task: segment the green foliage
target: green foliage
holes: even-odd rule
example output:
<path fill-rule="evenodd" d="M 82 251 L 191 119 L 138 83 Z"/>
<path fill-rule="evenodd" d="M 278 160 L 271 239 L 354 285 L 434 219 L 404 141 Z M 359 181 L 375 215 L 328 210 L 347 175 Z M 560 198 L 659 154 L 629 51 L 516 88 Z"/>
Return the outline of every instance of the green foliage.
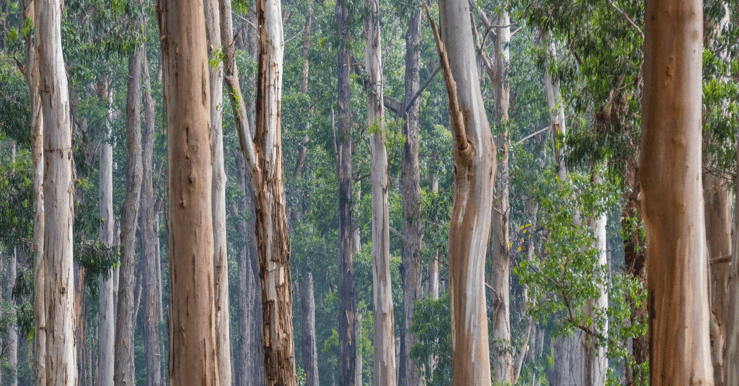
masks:
<path fill-rule="evenodd" d="M 410 357 L 418 367 L 426 380 L 426 384 L 430 386 L 443 385 L 448 385 L 452 383 L 452 343 L 449 292 L 444 292 L 437 301 L 430 298 L 415 302 L 415 313 L 413 319 L 413 324 L 409 331 L 416 333 L 418 343 L 411 348 Z M 430 372 L 427 364 L 430 357 L 436 358 L 436 367 Z"/>

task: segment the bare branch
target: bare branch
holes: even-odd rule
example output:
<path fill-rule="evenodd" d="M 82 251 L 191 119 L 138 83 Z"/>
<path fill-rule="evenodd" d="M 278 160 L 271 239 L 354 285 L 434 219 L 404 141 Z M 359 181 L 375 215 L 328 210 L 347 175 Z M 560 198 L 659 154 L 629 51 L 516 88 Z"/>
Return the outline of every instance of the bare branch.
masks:
<path fill-rule="evenodd" d="M 645 36 L 641 29 L 635 24 L 635 23 L 625 12 L 618 8 L 612 0 L 607 0 L 608 4 L 615 10 L 621 14 L 634 29 L 638 32 L 641 37 L 643 42 L 645 40 Z"/>

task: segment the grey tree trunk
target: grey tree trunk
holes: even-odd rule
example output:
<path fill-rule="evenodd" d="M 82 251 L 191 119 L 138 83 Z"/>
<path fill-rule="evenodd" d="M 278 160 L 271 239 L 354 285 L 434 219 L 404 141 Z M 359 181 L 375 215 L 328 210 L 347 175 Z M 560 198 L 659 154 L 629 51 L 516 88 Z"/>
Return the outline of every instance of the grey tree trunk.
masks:
<path fill-rule="evenodd" d="M 73 257 L 74 171 L 72 165 L 72 137 L 68 85 L 61 44 L 61 27 L 62 5 L 60 0 L 39 0 L 36 4 L 36 14 L 38 18 L 36 34 L 37 38 L 40 80 L 39 91 L 46 130 L 43 138 L 44 148 L 45 177 L 43 190 L 45 218 L 49 220 L 44 228 L 44 246 L 43 263 L 44 279 L 42 283 L 37 282 L 37 286 L 44 289 L 44 319 L 37 322 L 46 336 L 46 384 L 58 386 L 77 384 L 75 339 L 69 339 L 74 334 L 74 290 Z"/>
<path fill-rule="evenodd" d="M 313 281 L 312 275 L 309 271 L 307 275 L 300 285 L 302 326 L 301 339 L 303 366 L 306 376 L 306 386 L 319 386 L 317 348 L 315 330 L 315 307 Z"/>
<path fill-rule="evenodd" d="M 387 152 L 385 142 L 385 125 L 381 45 L 378 0 L 365 0 L 367 12 L 364 18 L 365 52 L 365 65 L 369 74 L 369 83 L 367 87 L 368 124 L 372 129 L 370 133 L 372 229 L 372 248 L 371 252 L 373 279 L 373 320 L 374 364 L 373 385 L 395 386 L 395 381 L 394 313 L 392 295 L 390 265 L 389 212 L 388 190 L 389 186 Z M 357 363 L 360 367 L 357 382 L 361 386 L 361 362 L 358 358 Z M 361 326 L 357 330 L 361 334 Z"/>
<path fill-rule="evenodd" d="M 352 113 L 350 107 L 351 92 L 349 78 L 349 73 L 351 66 L 351 59 L 347 45 L 349 40 L 348 29 L 348 18 L 349 10 L 344 0 L 337 0 L 336 5 L 336 14 L 339 42 L 337 62 L 339 137 L 337 160 L 338 197 L 339 237 L 339 260 L 338 264 L 339 272 L 339 342 L 337 363 L 338 369 L 338 383 L 343 386 L 354 386 L 356 358 L 355 322 L 353 250 L 353 189 L 352 166 Z"/>
<path fill-rule="evenodd" d="M 213 158 L 212 207 L 213 216 L 214 260 L 216 315 L 216 338 L 218 361 L 218 373 L 221 385 L 231 385 L 232 381 L 231 366 L 230 310 L 228 289 L 228 264 L 226 218 L 226 185 L 227 181 L 224 164 L 222 111 L 223 97 L 223 66 L 219 60 L 216 67 L 209 66 L 210 90 L 210 117 Z M 221 27 L 218 0 L 205 0 L 204 5 L 208 55 L 211 60 L 221 46 Z"/>
<path fill-rule="evenodd" d="M 156 221 L 157 211 L 154 198 L 153 183 L 153 161 L 155 118 L 155 108 L 154 101 L 151 95 L 151 84 L 146 53 L 144 50 L 142 65 L 144 80 L 143 109 L 144 107 L 143 166 L 141 200 L 141 219 L 140 240 L 143 277 L 142 290 L 144 313 L 142 319 L 142 323 L 147 373 L 147 386 L 158 386 L 162 385 L 161 368 L 161 356 L 159 330 L 160 314 L 161 316 L 158 268 L 159 264 L 157 251 L 158 247 L 158 225 Z"/>
<path fill-rule="evenodd" d="M 419 107 L 418 98 L 413 99 L 420 87 L 419 73 L 420 43 L 420 26 L 421 10 L 414 10 L 409 22 L 406 36 L 404 112 L 402 117 L 406 121 L 403 127 L 403 136 L 405 140 L 402 147 L 401 186 L 403 209 L 402 252 L 401 250 L 402 266 L 401 275 L 403 286 L 405 321 L 405 335 L 401 360 L 401 384 L 407 386 L 419 386 L 421 381 L 417 367 L 410 358 L 411 347 L 417 343 L 416 336 L 410 330 L 415 309 L 414 302 L 422 299 L 422 274 L 420 254 L 422 230 L 420 207 L 420 177 L 418 153 L 419 149 Z"/>
<path fill-rule="evenodd" d="M 105 75 L 99 86 L 99 100 L 107 106 L 105 133 L 100 150 L 99 193 L 100 191 L 100 213 L 102 220 L 100 234 L 101 242 L 108 247 L 112 247 L 114 239 L 113 192 L 112 184 L 113 166 L 113 159 L 111 139 L 112 105 L 112 94 L 109 89 L 109 81 Z M 99 341 L 99 384 L 103 386 L 112 386 L 114 377 L 115 330 L 114 275 L 114 270 L 111 270 L 99 278 L 99 323 L 98 327 Z"/>
<path fill-rule="evenodd" d="M 123 204 L 121 216 L 121 237 L 123 244 L 123 253 L 120 265 L 118 296 L 118 305 L 116 318 L 114 385 L 134 385 L 134 348 L 133 344 L 134 330 L 134 295 L 136 256 L 136 227 L 139 209 L 141 190 L 142 172 L 141 119 L 141 64 L 145 48 L 143 44 L 134 50 L 129 59 L 128 66 L 129 71 L 126 114 L 127 118 L 127 142 L 128 162 L 126 174 L 126 197 Z"/>

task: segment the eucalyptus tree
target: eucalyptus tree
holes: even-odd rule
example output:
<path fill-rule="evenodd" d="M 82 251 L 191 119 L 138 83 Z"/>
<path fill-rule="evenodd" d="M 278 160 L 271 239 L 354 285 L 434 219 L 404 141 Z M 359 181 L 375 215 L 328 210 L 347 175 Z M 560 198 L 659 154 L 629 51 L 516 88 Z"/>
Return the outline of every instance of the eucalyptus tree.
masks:
<path fill-rule="evenodd" d="M 492 196 L 487 193 L 493 190 L 496 167 L 496 149 L 483 106 L 475 57 L 469 7 L 466 2 L 458 3 L 441 0 L 439 4 L 441 31 L 441 38 L 432 20 L 435 37 L 447 88 L 454 144 L 455 174 L 455 188 L 454 203 L 449 232 L 449 258 L 452 323 L 453 371 L 453 381 L 455 385 L 490 385 L 491 377 L 489 360 L 488 331 L 484 283 L 484 259 L 491 228 Z"/>
<path fill-rule="evenodd" d="M 708 269 L 703 206 L 694 204 L 701 201 L 702 189 L 701 130 L 703 5 L 701 1 L 677 1 L 649 0 L 644 7 L 646 15 L 643 114 L 644 145 L 641 156 L 641 181 L 649 266 L 650 350 L 650 378 L 652 385 L 666 385 L 692 383 L 713 384 L 709 339 Z"/>
<path fill-rule="evenodd" d="M 394 318 L 390 272 L 389 208 L 388 193 L 389 185 L 387 151 L 385 144 L 385 121 L 383 101 L 383 81 L 379 12 L 379 0 L 365 0 L 367 12 L 364 18 L 365 52 L 365 64 L 370 77 L 367 89 L 368 121 L 370 128 L 372 216 L 372 248 L 373 294 L 374 362 L 373 385 L 396 385 L 395 349 L 394 344 Z"/>
<path fill-rule="evenodd" d="M 352 158 L 352 112 L 350 104 L 351 94 L 349 75 L 351 67 L 351 58 L 348 46 L 350 38 L 348 31 L 349 8 L 345 0 L 337 0 L 336 5 L 336 18 L 339 41 L 337 56 L 337 87 L 338 119 L 339 123 L 337 151 L 337 164 L 336 171 L 338 182 L 339 274 L 339 311 L 338 316 L 339 326 L 338 333 L 339 337 L 338 362 L 339 384 L 349 386 L 354 385 L 356 360 L 355 317 L 354 270 L 354 249 L 353 240 L 354 224 Z"/>
<path fill-rule="evenodd" d="M 161 40 L 165 107 L 167 112 L 169 187 L 169 244 L 171 309 L 169 323 L 169 384 L 187 384 L 193 381 L 217 385 L 219 381 L 215 325 L 216 321 L 213 260 L 214 252 L 211 203 L 212 167 L 210 120 L 210 94 L 203 0 L 159 0 L 156 6 Z"/>
<path fill-rule="evenodd" d="M 43 139 L 45 172 L 43 188 L 45 223 L 44 232 L 44 251 L 41 265 L 44 277 L 43 284 L 37 282 L 37 286 L 44 291 L 44 315 L 37 321 L 36 330 L 44 332 L 46 339 L 46 367 L 45 382 L 52 385 L 75 385 L 77 381 L 76 356 L 75 343 L 73 339 L 74 320 L 73 293 L 74 284 L 73 265 L 73 242 L 74 184 L 72 160 L 72 136 L 67 78 L 62 50 L 61 21 L 63 8 L 60 1 L 54 0 L 37 1 L 34 8 L 37 19 L 36 41 L 38 52 L 40 84 L 39 89 L 45 126 Z"/>
<path fill-rule="evenodd" d="M 121 237 L 124 249 L 120 267 L 120 274 L 118 293 L 118 306 L 116 316 L 114 384 L 119 385 L 129 385 L 134 383 L 134 347 L 131 343 L 134 338 L 134 295 L 136 255 L 136 226 L 139 214 L 142 177 L 141 116 L 141 64 L 145 47 L 142 42 L 134 48 L 128 60 L 128 72 L 126 114 L 126 128 L 128 161 L 126 175 L 126 197 L 121 210 Z M 141 26 L 145 25 L 142 18 Z"/>
<path fill-rule="evenodd" d="M 254 195 L 257 247 L 260 266 L 263 318 L 262 328 L 264 339 L 265 375 L 267 385 L 297 385 L 292 328 L 292 302 L 290 258 L 290 247 L 285 209 L 285 195 L 283 181 L 281 138 L 281 111 L 282 71 L 284 48 L 281 5 L 279 0 L 260 0 L 256 5 L 256 11 L 259 36 L 259 49 L 255 135 L 251 136 L 235 63 L 230 1 L 222 0 L 219 5 L 221 24 L 221 43 L 224 54 L 224 75 L 230 97 L 241 148 Z"/>
<path fill-rule="evenodd" d="M 226 223 L 226 187 L 227 177 L 225 173 L 223 137 L 223 123 L 221 106 L 223 102 L 223 66 L 217 59 L 214 66 L 209 67 L 210 87 L 210 123 L 213 152 L 213 180 L 211 197 L 212 201 L 214 242 L 214 260 L 216 315 L 216 331 L 219 374 L 221 385 L 230 385 L 232 381 L 231 367 L 231 348 L 228 285 L 228 265 Z M 221 30 L 218 0 L 204 0 L 205 10 L 207 46 L 209 60 L 214 60 L 215 53 L 221 49 Z"/>

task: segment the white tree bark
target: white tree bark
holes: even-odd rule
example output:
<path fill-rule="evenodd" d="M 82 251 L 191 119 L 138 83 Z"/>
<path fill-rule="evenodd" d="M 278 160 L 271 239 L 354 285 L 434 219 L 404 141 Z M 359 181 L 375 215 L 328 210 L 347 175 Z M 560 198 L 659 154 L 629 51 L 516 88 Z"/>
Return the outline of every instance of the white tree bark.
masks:
<path fill-rule="evenodd" d="M 484 109 L 476 64 L 476 56 L 473 41 L 469 6 L 467 2 L 440 0 L 439 6 L 443 44 L 438 32 L 434 30 L 447 88 L 454 141 L 455 179 L 455 190 L 449 237 L 449 257 L 450 263 L 453 363 L 453 385 L 491 385 L 488 340 L 488 328 L 484 284 L 484 261 L 491 228 L 492 194 L 496 169 L 496 149 Z"/>
<path fill-rule="evenodd" d="M 209 67 L 211 101 L 210 112 L 213 159 L 212 205 L 213 217 L 215 295 L 216 307 L 216 338 L 220 384 L 225 385 L 231 385 L 232 381 L 231 366 L 230 309 L 229 300 L 227 238 L 226 221 L 226 185 L 227 181 L 224 164 L 223 143 L 222 107 L 223 103 L 223 67 L 220 61 L 215 68 Z M 221 30 L 218 0 L 204 0 L 207 42 L 209 58 L 213 60 L 213 55 L 221 46 Z"/>
<path fill-rule="evenodd" d="M 384 114 L 382 62 L 379 16 L 379 0 L 365 0 L 367 11 L 364 20 L 365 50 L 365 63 L 370 79 L 367 92 L 368 122 L 370 129 L 371 177 L 372 232 L 371 252 L 373 280 L 374 368 L 373 384 L 377 386 L 382 385 L 392 386 L 396 384 L 396 371 L 394 339 L 394 315 L 390 271 L 389 207 L 388 194 L 388 163 L 385 142 L 385 118 Z"/>
<path fill-rule="evenodd" d="M 7 343 L 9 371 L 10 371 L 9 379 L 6 381 L 9 386 L 17 386 L 18 384 L 17 372 L 18 356 L 18 341 L 17 326 L 14 324 L 8 326 L 8 332 Z M 17 261 L 19 256 L 18 248 L 16 247 L 10 257 L 10 263 L 8 271 L 7 296 L 8 301 L 14 304 L 12 293 L 16 281 L 17 271 Z M 10 310 L 12 316 L 15 317 L 15 310 L 12 306 Z"/>
<path fill-rule="evenodd" d="M 44 160 L 45 164 L 44 199 L 46 222 L 44 237 L 44 266 L 45 270 L 44 295 L 46 318 L 46 382 L 51 385 L 77 385 L 77 361 L 74 334 L 75 319 L 73 303 L 74 297 L 73 250 L 74 174 L 72 163 L 72 135 L 69 104 L 68 83 L 63 58 L 61 34 L 62 3 L 58 0 L 39 0 L 36 6 L 38 20 L 36 33 L 39 52 L 40 93 L 46 130 L 44 137 Z"/>
<path fill-rule="evenodd" d="M 105 132 L 100 149 L 99 189 L 100 197 L 100 214 L 102 221 L 100 233 L 101 242 L 108 247 L 112 247 L 114 240 L 113 193 L 112 187 L 113 159 L 111 139 L 112 105 L 112 94 L 108 88 L 107 76 L 102 82 L 101 98 L 108 106 L 104 128 Z M 105 386 L 113 386 L 114 370 L 115 307 L 114 300 L 114 294 L 117 290 L 114 281 L 114 273 L 111 269 L 107 277 L 101 276 L 99 280 L 99 325 L 98 329 L 99 339 L 99 384 Z"/>
<path fill-rule="evenodd" d="M 590 384 L 594 386 L 601 386 L 605 385 L 607 375 L 608 363 L 608 359 L 606 356 L 606 347 L 602 345 L 596 349 L 591 346 L 589 352 L 589 356 Z M 607 235 L 606 231 L 607 221 L 607 216 L 604 212 L 597 219 L 594 225 L 596 244 L 598 251 L 598 267 L 608 267 L 607 252 Z M 604 287 L 599 287 L 600 295 L 597 299 L 593 299 L 590 303 L 605 311 L 608 306 L 608 296 Z M 602 331 L 598 331 L 604 336 L 608 336 L 608 324 L 606 323 Z"/>

